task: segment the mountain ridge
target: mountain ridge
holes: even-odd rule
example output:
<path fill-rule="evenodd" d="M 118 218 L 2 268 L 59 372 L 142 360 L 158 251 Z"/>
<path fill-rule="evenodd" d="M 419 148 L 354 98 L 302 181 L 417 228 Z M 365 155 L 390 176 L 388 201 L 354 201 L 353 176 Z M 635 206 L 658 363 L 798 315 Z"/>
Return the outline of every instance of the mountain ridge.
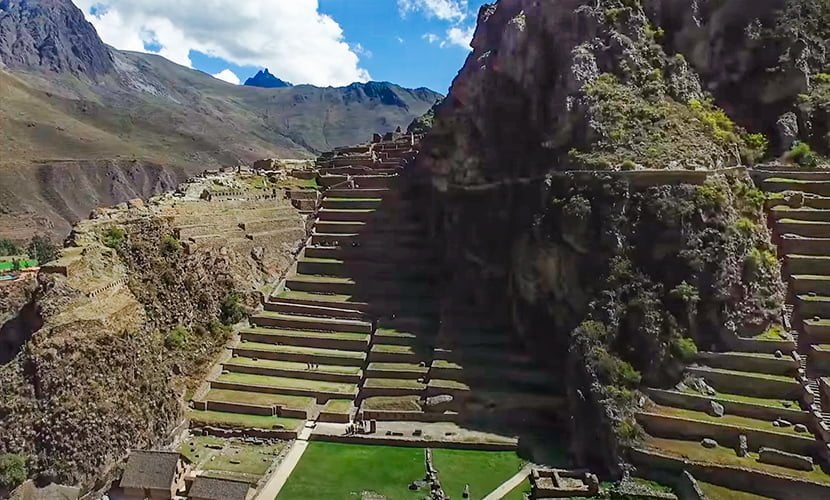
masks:
<path fill-rule="evenodd" d="M 294 85 L 275 76 L 266 68 L 266 69 L 258 71 L 254 76 L 249 78 L 244 82 L 244 86 L 264 88 L 284 88 L 293 87 Z"/>

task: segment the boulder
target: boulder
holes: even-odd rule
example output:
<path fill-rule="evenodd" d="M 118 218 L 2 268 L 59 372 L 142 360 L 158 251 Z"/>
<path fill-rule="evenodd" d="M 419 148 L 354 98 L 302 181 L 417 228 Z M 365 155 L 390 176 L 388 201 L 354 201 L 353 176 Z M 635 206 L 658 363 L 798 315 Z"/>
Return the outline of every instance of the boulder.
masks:
<path fill-rule="evenodd" d="M 813 471 L 814 466 L 813 459 L 808 457 L 771 448 L 763 447 L 759 450 L 759 462 L 774 465 L 785 467 L 797 470 Z"/>
<path fill-rule="evenodd" d="M 806 433 L 808 432 L 808 428 L 803 424 L 797 424 L 794 426 L 794 430 L 799 433 Z"/>
<path fill-rule="evenodd" d="M 445 394 L 427 397 L 424 402 L 424 407 L 425 411 L 433 411 L 438 412 L 442 411 L 452 404 L 455 398 L 451 395 Z"/>
<path fill-rule="evenodd" d="M 724 416 L 725 410 L 723 406 L 719 403 L 715 401 L 710 401 L 709 414 L 715 417 L 720 417 Z"/>
<path fill-rule="evenodd" d="M 718 445 L 717 441 L 713 439 L 709 438 L 705 438 L 701 441 L 701 445 L 705 448 L 710 448 L 708 449 L 716 448 Z"/>
<path fill-rule="evenodd" d="M 773 426 L 778 427 L 784 428 L 791 427 L 792 423 L 784 419 L 780 418 L 773 422 Z"/>
<path fill-rule="evenodd" d="M 738 446 L 736 452 L 738 457 L 746 457 L 748 454 L 748 443 L 746 435 L 741 434 L 739 438 Z"/>
<path fill-rule="evenodd" d="M 791 112 L 787 112 L 779 117 L 776 123 L 776 129 L 782 150 L 789 150 L 798 139 L 799 133 L 798 119 L 795 113 Z"/>

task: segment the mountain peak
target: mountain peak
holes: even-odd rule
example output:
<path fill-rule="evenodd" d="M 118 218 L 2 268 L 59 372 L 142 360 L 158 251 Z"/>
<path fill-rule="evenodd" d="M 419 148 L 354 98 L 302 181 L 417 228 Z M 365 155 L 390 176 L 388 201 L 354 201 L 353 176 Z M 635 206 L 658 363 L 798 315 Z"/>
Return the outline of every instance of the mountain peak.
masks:
<path fill-rule="evenodd" d="M 113 68 L 113 56 L 100 38 L 92 25 L 86 20 L 82 11 L 69 0 L 0 0 L 0 62 L 12 68 L 38 69 L 93 77 L 110 72 Z"/>
<path fill-rule="evenodd" d="M 290 83 L 282 80 L 271 74 L 267 68 L 259 71 L 254 77 L 247 79 L 244 85 L 248 86 L 264 88 L 284 88 L 294 86 Z"/>

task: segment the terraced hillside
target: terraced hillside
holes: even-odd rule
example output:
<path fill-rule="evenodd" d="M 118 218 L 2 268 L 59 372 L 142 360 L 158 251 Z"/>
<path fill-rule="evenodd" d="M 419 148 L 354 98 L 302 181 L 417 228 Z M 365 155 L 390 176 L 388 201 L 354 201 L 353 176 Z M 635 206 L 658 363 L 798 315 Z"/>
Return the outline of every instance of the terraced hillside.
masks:
<path fill-rule="evenodd" d="M 648 394 L 654 403 L 638 415 L 638 420 L 648 435 L 642 448 L 634 452 L 635 461 L 646 465 L 679 470 L 685 468 L 704 481 L 733 489 L 768 495 L 775 492 L 777 498 L 822 498 L 830 494 L 828 439 L 830 435 L 829 391 L 830 313 L 830 172 L 775 168 L 754 170 L 753 177 L 757 185 L 767 193 L 767 209 L 779 255 L 783 260 L 783 274 L 788 283 L 788 305 L 780 326 L 773 326 L 753 337 L 735 337 L 728 352 L 700 352 L 697 360 L 687 371 L 685 381 L 671 390 L 649 389 Z"/>

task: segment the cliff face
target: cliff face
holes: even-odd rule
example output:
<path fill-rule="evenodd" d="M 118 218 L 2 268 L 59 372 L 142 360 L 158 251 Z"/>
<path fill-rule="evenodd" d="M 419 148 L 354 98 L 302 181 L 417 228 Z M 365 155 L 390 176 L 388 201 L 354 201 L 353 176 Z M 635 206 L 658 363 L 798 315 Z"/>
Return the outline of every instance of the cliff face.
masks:
<path fill-rule="evenodd" d="M 503 0 L 482 8 L 471 54 L 436 116 L 433 128 L 424 142 L 419 164 L 432 196 L 436 242 L 444 252 L 449 294 L 456 303 L 495 313 L 513 322 L 514 334 L 565 380 L 571 403 L 573 452 L 576 460 L 620 472 L 620 445 L 635 441 L 641 432 L 630 416 L 639 403 L 638 386 L 675 383 L 696 349 L 725 348 L 739 334 L 755 334 L 780 320 L 784 288 L 762 208 L 764 198 L 742 170 L 728 170 L 732 165 L 751 164 L 787 150 L 796 140 L 811 140 L 822 121 L 808 118 L 824 112 L 820 104 L 809 114 L 802 103 L 819 90 L 824 68 L 821 28 L 791 22 L 793 13 L 820 7 L 808 0 L 750 2 Z M 643 168 L 667 170 L 667 175 L 644 178 Z M 562 173 L 573 169 L 594 173 Z"/>
<path fill-rule="evenodd" d="M 101 41 L 92 25 L 86 21 L 82 12 L 69 0 L 1 0 L 0 5 L 0 62 L 11 68 L 39 68 L 51 71 L 94 77 L 110 72 L 114 67 L 112 55 L 106 45 Z"/>

